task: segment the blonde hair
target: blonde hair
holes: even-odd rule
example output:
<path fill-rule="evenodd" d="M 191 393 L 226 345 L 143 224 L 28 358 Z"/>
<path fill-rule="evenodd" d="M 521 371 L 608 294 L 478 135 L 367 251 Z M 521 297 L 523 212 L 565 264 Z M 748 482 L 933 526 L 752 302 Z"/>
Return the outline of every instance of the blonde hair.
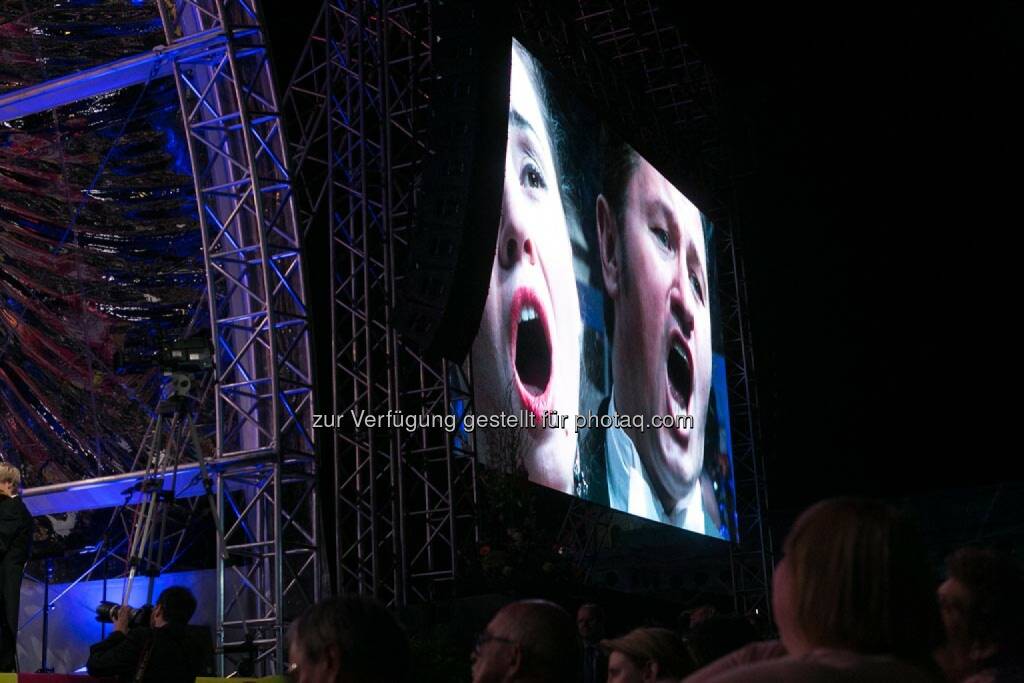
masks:
<path fill-rule="evenodd" d="M 16 489 L 21 485 L 21 474 L 18 468 L 6 462 L 0 462 L 0 482 L 12 482 Z"/>
<path fill-rule="evenodd" d="M 906 515 L 883 503 L 864 499 L 841 498 L 820 502 L 802 513 L 786 538 L 784 549 L 796 591 L 796 618 L 807 638 L 814 646 L 837 647 L 863 653 L 884 653 L 916 659 L 926 656 L 941 638 L 941 626 L 933 580 L 925 548 L 917 528 Z"/>

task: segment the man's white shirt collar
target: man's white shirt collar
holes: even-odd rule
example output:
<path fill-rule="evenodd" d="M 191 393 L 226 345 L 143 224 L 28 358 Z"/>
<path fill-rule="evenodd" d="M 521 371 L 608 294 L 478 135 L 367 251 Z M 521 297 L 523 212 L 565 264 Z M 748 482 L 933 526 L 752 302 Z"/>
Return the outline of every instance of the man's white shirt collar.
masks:
<path fill-rule="evenodd" d="M 612 508 L 657 521 L 700 533 L 706 533 L 700 482 L 699 478 L 689 493 L 679 501 L 671 513 L 666 513 L 656 495 L 634 444 L 625 431 L 615 427 L 608 427 L 606 431 L 606 456 L 609 503 Z M 613 389 L 609 402 L 608 415 L 613 418 L 616 414 Z"/>

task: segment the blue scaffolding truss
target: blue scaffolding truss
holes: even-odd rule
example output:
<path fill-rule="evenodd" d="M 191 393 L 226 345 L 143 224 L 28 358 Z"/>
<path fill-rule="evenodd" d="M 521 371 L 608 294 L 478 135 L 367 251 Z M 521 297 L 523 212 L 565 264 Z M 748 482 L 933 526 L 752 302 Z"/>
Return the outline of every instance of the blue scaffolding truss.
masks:
<path fill-rule="evenodd" d="M 0 121 L 20 117 L 156 78 L 171 77 L 176 83 L 190 156 L 203 245 L 212 342 L 217 360 L 212 400 L 216 418 L 216 444 L 208 463 L 214 478 L 218 526 L 217 647 L 229 650 L 253 641 L 261 672 L 282 672 L 286 654 L 284 642 L 286 624 L 320 596 L 319 538 L 316 509 L 311 343 L 293 181 L 256 0 L 177 0 L 156 3 L 164 29 L 165 44 L 147 52 L 0 96 Z M 56 497 L 84 483 L 80 482 L 52 491 L 26 492 L 38 505 L 61 506 Z M 235 669 L 231 656 L 221 656 L 217 665 L 222 675 Z"/>

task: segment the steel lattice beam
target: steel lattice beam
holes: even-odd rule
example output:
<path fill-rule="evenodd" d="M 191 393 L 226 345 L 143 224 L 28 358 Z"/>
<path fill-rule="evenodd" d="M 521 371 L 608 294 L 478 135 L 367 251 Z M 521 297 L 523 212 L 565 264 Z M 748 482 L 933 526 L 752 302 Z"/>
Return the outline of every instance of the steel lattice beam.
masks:
<path fill-rule="evenodd" d="M 329 250 L 332 293 L 332 412 L 337 416 L 351 413 L 384 414 L 392 406 L 388 366 L 393 336 L 382 313 L 385 300 L 384 285 L 388 263 L 384 178 L 386 173 L 382 127 L 382 43 L 378 10 L 369 3 L 325 2 L 283 102 L 297 130 L 292 154 L 304 179 L 303 227 Z M 332 453 L 335 465 L 336 515 L 336 591 L 369 594 L 389 603 L 397 599 L 397 498 L 393 497 L 395 470 L 386 435 L 352 427 L 333 431 Z M 328 226 L 324 235 L 313 224 Z"/>
<path fill-rule="evenodd" d="M 294 128 L 292 154 L 305 181 L 301 206 L 302 228 L 329 246 L 332 287 L 332 414 L 444 413 L 451 408 L 445 364 L 426 361 L 404 344 L 391 323 L 402 262 L 416 215 L 414 186 L 425 154 L 430 68 L 430 4 L 424 0 L 405 2 L 325 1 L 283 102 Z M 451 582 L 456 572 L 456 521 L 454 492 L 460 479 L 474 474 L 466 459 L 453 463 L 451 435 L 438 430 L 410 433 L 400 429 L 358 429 L 347 422 L 334 431 L 333 448 L 336 493 L 336 591 L 372 595 L 386 603 L 402 604 L 428 598 L 437 582 Z M 328 226 L 327 234 L 317 234 L 320 225 Z"/>
<path fill-rule="evenodd" d="M 386 204 L 389 221 L 390 266 L 388 287 L 391 307 L 396 304 L 397 281 L 416 216 L 415 185 L 427 152 L 426 143 L 429 119 L 430 55 L 430 19 L 428 2 L 406 3 L 392 2 L 383 6 L 385 20 L 383 73 L 384 103 L 387 125 L 384 132 L 385 151 L 388 161 Z M 399 431 L 396 436 L 400 508 L 401 593 L 405 602 L 430 600 L 439 582 L 450 582 L 455 578 L 457 549 L 454 497 L 458 471 L 451 457 L 451 434 L 441 429 L 426 429 L 411 433 Z M 398 408 L 407 413 L 443 415 L 451 411 L 446 364 L 439 362 L 429 362 L 396 338 L 398 352 L 392 367 L 394 387 L 398 387 Z"/>
<path fill-rule="evenodd" d="M 215 393 L 216 449 L 209 466 L 216 478 L 219 524 L 217 645 L 241 645 L 248 634 L 255 638 L 265 673 L 282 671 L 284 659 L 284 629 L 288 621 L 319 597 L 320 570 L 315 478 L 311 354 L 299 231 L 287 151 L 255 0 L 158 0 L 167 44 L 161 48 L 2 96 L 0 114 L 21 116 L 169 74 L 177 85 L 193 172 L 206 267 L 211 334 L 218 361 Z"/>
<path fill-rule="evenodd" d="M 240 645 L 250 636 L 257 644 L 263 672 L 282 671 L 285 657 L 284 630 L 289 620 L 317 598 L 320 584 L 317 539 L 310 344 L 297 219 L 292 193 L 292 179 L 255 0 L 181 0 L 158 4 L 168 46 L 204 35 L 222 36 L 222 45 L 174 61 L 174 70 L 192 164 L 207 271 L 211 328 L 218 358 L 215 398 L 217 457 L 238 459 L 238 466 L 221 471 L 217 484 L 219 518 L 217 638 L 220 646 Z M 241 484 L 244 495 L 233 493 Z"/>
<path fill-rule="evenodd" d="M 412 185 L 422 156 L 423 113 L 429 64 L 427 2 L 399 3 L 327 0 L 283 102 L 295 130 L 292 154 L 305 181 L 300 205 L 302 229 L 329 244 L 331 260 L 333 377 L 331 406 L 333 414 L 440 411 L 471 411 L 471 377 L 450 381 L 460 369 L 429 364 L 405 347 L 390 325 L 397 269 L 414 213 Z M 432 584 L 455 577 L 455 547 L 474 523 L 467 501 L 476 501 L 473 458 L 457 456 L 473 447 L 465 438 L 422 432 L 407 436 L 397 429 L 359 430 L 345 423 L 334 432 L 338 591 L 371 594 L 391 604 L 428 598 Z M 573 15 L 562 16 L 548 3 L 526 0 L 518 4 L 518 33 L 543 46 L 545 59 L 585 89 L 588 96 L 632 125 L 646 147 L 673 147 L 668 154 L 687 161 L 687 178 L 712 193 L 729 189 L 714 122 L 715 84 L 704 64 L 690 52 L 674 27 L 660 24 L 651 1 L 639 0 L 614 6 L 603 0 L 580 0 Z M 763 469 L 754 450 L 756 398 L 752 388 L 749 331 L 742 324 L 743 279 L 732 241 L 727 243 L 722 281 L 731 284 L 722 299 L 730 358 L 731 403 L 736 407 L 736 462 L 742 533 L 747 542 L 733 556 L 733 567 L 745 577 L 736 588 L 746 596 L 766 596 L 771 544 L 764 525 Z M 720 232 L 730 232 L 729 211 L 720 203 L 709 210 Z M 329 227 L 326 235 L 315 234 L 321 224 Z"/>
<path fill-rule="evenodd" d="M 223 42 L 223 36 L 204 34 L 180 41 L 170 48 L 163 46 L 146 53 L 135 55 L 0 95 L 0 122 L 23 117 L 55 108 L 113 90 L 143 83 L 170 75 L 174 61 L 195 54 L 203 52 Z"/>
<path fill-rule="evenodd" d="M 720 298 L 728 361 L 727 376 L 730 386 L 730 406 L 733 413 L 733 457 L 739 530 L 739 543 L 732 547 L 731 559 L 737 611 L 748 614 L 756 610 L 767 617 L 771 616 L 770 584 L 774 565 L 772 539 L 766 519 L 767 509 L 766 479 L 764 462 L 756 448 L 759 438 L 756 388 L 752 380 L 754 359 L 750 336 L 743 313 L 746 303 L 746 281 L 741 260 L 737 254 L 734 236 L 729 235 L 725 247 L 731 258 L 726 259 L 720 275 Z"/>

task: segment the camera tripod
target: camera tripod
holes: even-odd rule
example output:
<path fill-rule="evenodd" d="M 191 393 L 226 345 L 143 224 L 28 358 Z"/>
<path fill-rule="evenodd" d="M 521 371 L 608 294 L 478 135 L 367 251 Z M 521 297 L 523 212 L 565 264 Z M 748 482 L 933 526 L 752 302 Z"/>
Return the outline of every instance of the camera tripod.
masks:
<path fill-rule="evenodd" d="M 175 500 L 179 467 L 186 462 L 186 451 L 191 451 L 196 463 L 215 529 L 220 533 L 217 505 L 211 476 L 203 454 L 195 422 L 197 411 L 193 408 L 200 402 L 189 395 L 193 378 L 187 373 L 170 373 L 170 395 L 159 402 L 152 426 L 148 433 L 148 442 L 139 452 L 145 452 L 145 467 L 143 479 L 124 494 L 131 496 L 137 493 L 141 498 L 134 506 L 132 525 L 128 535 L 127 572 L 121 602 L 123 608 L 127 606 L 136 576 L 141 572 L 149 578 L 146 603 L 152 605 L 155 580 L 162 568 L 168 513 Z M 169 479 L 170 487 L 164 485 Z"/>

